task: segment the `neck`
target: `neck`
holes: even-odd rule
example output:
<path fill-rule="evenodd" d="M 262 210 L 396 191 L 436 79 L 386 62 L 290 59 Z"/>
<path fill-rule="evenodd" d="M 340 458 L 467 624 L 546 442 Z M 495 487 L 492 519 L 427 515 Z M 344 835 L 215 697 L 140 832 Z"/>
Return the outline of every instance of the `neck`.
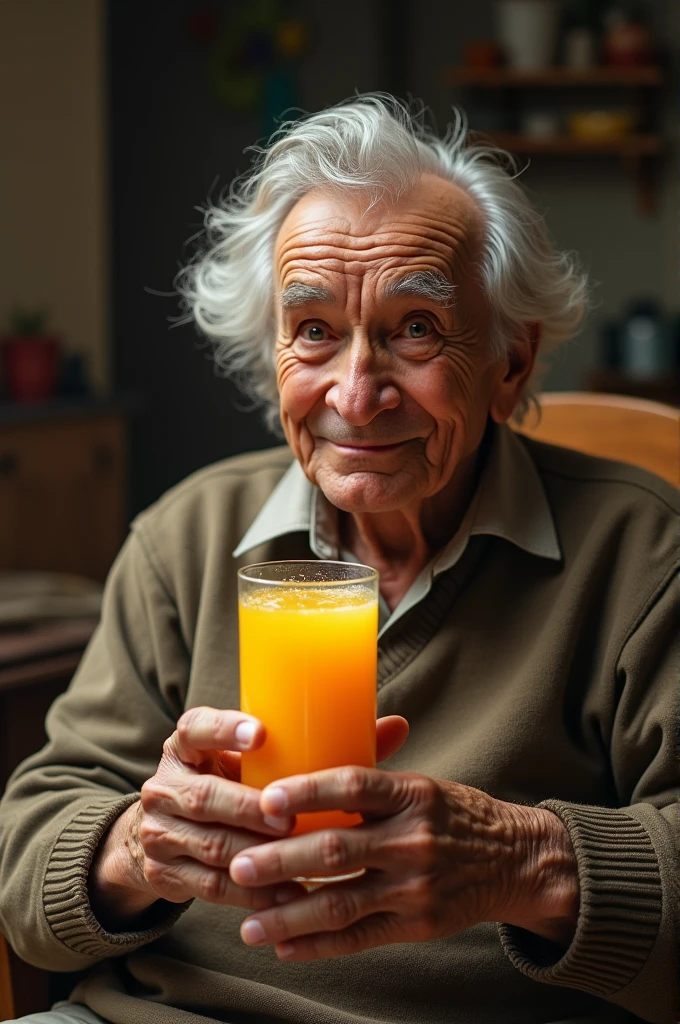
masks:
<path fill-rule="evenodd" d="M 340 541 L 363 563 L 374 567 L 380 573 L 380 591 L 391 612 L 398 605 L 412 584 L 434 555 L 454 536 L 460 525 L 470 502 L 477 482 L 480 462 L 480 448 L 460 465 L 447 485 L 436 494 L 393 511 L 361 514 L 340 513 Z"/>

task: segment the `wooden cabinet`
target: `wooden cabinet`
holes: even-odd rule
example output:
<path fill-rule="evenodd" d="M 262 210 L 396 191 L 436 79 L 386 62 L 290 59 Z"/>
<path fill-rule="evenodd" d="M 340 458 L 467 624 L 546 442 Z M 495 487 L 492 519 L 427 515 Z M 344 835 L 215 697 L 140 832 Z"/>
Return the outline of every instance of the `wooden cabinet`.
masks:
<path fill-rule="evenodd" d="M 26 411 L 18 418 L 0 416 L 0 569 L 59 571 L 78 574 L 103 581 L 124 538 L 127 518 L 125 487 L 126 472 L 124 416 L 119 412 L 94 413 L 85 412 L 51 416 L 43 412 L 33 420 Z"/>

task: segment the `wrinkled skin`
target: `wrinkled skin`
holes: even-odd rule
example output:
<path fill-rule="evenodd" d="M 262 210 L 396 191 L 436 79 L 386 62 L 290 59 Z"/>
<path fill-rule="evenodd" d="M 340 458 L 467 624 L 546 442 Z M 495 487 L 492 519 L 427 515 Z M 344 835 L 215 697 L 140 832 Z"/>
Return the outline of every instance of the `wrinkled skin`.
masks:
<path fill-rule="evenodd" d="M 393 773 L 350 766 L 283 780 L 263 790 L 260 808 L 270 815 L 333 808 L 362 812 L 365 824 L 351 829 L 335 829 L 277 841 L 243 852 L 231 861 L 230 877 L 244 887 L 270 887 L 295 877 L 345 874 L 366 867 L 362 878 L 328 885 L 286 905 L 267 909 L 245 920 L 240 931 L 245 942 L 252 945 L 274 944 L 279 958 L 303 961 L 355 953 L 384 944 L 439 939 L 483 921 L 501 921 L 525 928 L 566 947 L 573 933 L 579 903 L 573 849 L 560 821 L 548 811 L 508 804 L 470 787 L 413 773 Z"/>
<path fill-rule="evenodd" d="M 260 748 L 267 733 L 257 720 L 238 711 L 198 707 L 183 713 L 174 732 L 165 742 L 161 760 L 154 775 L 142 787 L 141 799 L 129 807 L 115 822 L 95 855 L 89 878 L 90 899 L 97 919 L 110 930 L 125 928 L 159 898 L 178 903 L 194 898 L 253 910 L 278 905 L 303 894 L 302 887 L 289 881 L 262 888 L 245 888 L 233 882 L 229 874 L 229 863 L 239 852 L 290 832 L 294 819 L 288 815 L 269 816 L 260 808 L 260 792 L 240 784 L 240 752 Z M 387 716 L 376 723 L 377 761 L 387 758 L 401 747 L 409 731 L 406 721 L 398 716 Z"/>

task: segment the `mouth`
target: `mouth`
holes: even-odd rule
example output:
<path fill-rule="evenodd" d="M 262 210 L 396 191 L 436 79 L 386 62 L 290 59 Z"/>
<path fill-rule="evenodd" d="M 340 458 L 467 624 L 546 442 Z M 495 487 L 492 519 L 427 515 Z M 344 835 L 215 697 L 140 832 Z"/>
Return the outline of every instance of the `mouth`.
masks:
<path fill-rule="evenodd" d="M 360 443 L 348 444 L 331 441 L 330 443 L 337 449 L 344 454 L 353 455 L 385 454 L 397 450 L 409 442 L 406 441 L 387 444 L 366 444 Z"/>

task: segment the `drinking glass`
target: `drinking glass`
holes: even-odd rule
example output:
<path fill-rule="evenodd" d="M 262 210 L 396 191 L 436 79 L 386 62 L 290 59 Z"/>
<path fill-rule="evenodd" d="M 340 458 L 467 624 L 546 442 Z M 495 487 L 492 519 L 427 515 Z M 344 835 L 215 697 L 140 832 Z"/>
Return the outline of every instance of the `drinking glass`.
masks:
<path fill-rule="evenodd" d="M 258 750 L 242 753 L 241 778 L 244 784 L 260 789 L 282 777 L 346 765 L 376 766 L 376 694 L 378 610 L 378 572 L 367 566 L 335 561 L 288 561 L 253 564 L 238 571 L 241 709 L 260 720 L 266 728 L 266 741 Z M 299 813 L 293 835 L 324 828 L 352 826 L 362 821 L 361 815 L 336 811 Z M 323 883 L 340 879 L 323 877 L 298 879 L 308 883 Z"/>

